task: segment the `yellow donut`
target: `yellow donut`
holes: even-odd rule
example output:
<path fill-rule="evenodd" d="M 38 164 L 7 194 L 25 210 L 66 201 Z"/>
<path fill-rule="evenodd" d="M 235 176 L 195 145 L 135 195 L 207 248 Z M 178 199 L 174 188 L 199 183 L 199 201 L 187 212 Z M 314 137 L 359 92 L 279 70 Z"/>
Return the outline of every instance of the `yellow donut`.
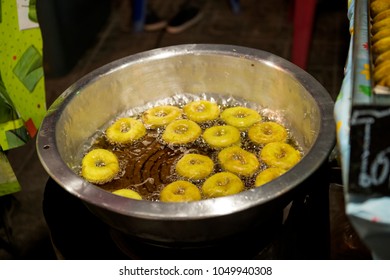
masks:
<path fill-rule="evenodd" d="M 157 106 L 149 109 L 144 112 L 142 116 L 143 121 L 147 127 L 154 128 L 165 126 L 175 120 L 180 118 L 182 114 L 182 110 L 178 107 L 170 105 L 160 105 L 162 106 Z"/>
<path fill-rule="evenodd" d="M 208 178 L 204 183 L 202 187 L 202 192 L 205 197 L 212 198 L 219 197 L 236 194 L 240 192 L 244 189 L 244 185 L 240 178 L 236 175 L 232 173 L 228 172 L 221 172 L 216 174 L 215 174 Z"/>
<path fill-rule="evenodd" d="M 390 2 L 388 1 L 374 1 L 370 2 L 370 11 L 373 18 L 374 18 L 379 14 L 384 11 L 390 9 Z"/>
<path fill-rule="evenodd" d="M 290 145 L 286 143 L 278 142 L 274 142 L 268 144 L 264 146 L 260 153 L 260 158 L 270 167 L 278 167 L 287 170 L 289 169 L 299 162 L 301 158 L 300 152 Z"/>
<path fill-rule="evenodd" d="M 389 9 L 382 11 L 378 13 L 374 18 L 373 16 L 372 22 L 377 22 L 386 18 L 390 17 L 390 9 Z M 371 3 L 373 2 L 372 0 Z"/>
<path fill-rule="evenodd" d="M 201 134 L 202 131 L 200 127 L 196 122 L 190 120 L 184 119 L 176 120 L 168 124 L 163 133 L 162 138 L 165 142 L 173 144 L 184 144 L 195 141 Z"/>
<path fill-rule="evenodd" d="M 263 185 L 282 175 L 282 174 L 286 172 L 286 170 L 281 168 L 275 167 L 271 167 L 264 170 L 257 175 L 255 181 L 255 186 L 258 187 Z"/>
<path fill-rule="evenodd" d="M 162 189 L 160 193 L 160 201 L 165 202 L 180 202 L 197 201 L 201 199 L 201 193 L 199 189 L 193 184 L 187 181 L 180 180 L 169 184 Z"/>
<path fill-rule="evenodd" d="M 194 101 L 187 104 L 183 107 L 183 110 L 189 119 L 198 123 L 214 120 L 218 118 L 220 113 L 220 110 L 217 104 L 206 100 L 200 100 L 198 101 Z"/>
<path fill-rule="evenodd" d="M 106 131 L 106 136 L 108 140 L 112 143 L 119 144 L 127 144 L 139 139 L 146 134 L 146 128 L 142 122 L 133 118 L 120 118 L 111 125 Z"/>
<path fill-rule="evenodd" d="M 119 166 L 119 162 L 115 154 L 107 150 L 103 149 L 94 149 L 87 153 L 82 160 L 82 164 L 81 175 L 88 181 L 92 183 L 99 184 L 103 184 L 108 182 L 112 180 L 116 177 L 120 170 Z"/>
<path fill-rule="evenodd" d="M 248 136 L 250 140 L 257 144 L 262 145 L 272 142 L 285 142 L 287 139 L 288 134 L 286 129 L 281 125 L 275 122 L 260 122 L 255 124 L 248 129 Z"/>
<path fill-rule="evenodd" d="M 208 157 L 203 155 L 197 154 L 186 154 L 178 161 L 175 167 L 177 173 L 181 176 L 185 177 L 189 179 L 198 180 L 203 179 L 211 174 L 214 168 L 214 162 Z"/>
<path fill-rule="evenodd" d="M 248 128 L 262 119 L 259 113 L 256 111 L 252 109 L 244 107 L 238 106 L 237 107 L 233 107 L 225 109 L 221 114 L 221 118 L 224 122 L 228 124 L 236 127 L 241 130 L 244 130 Z"/>
<path fill-rule="evenodd" d="M 380 83 L 380 81 L 381 81 L 389 75 L 390 71 L 390 61 L 386 61 L 384 62 L 378 66 L 379 67 L 374 68 L 373 78 L 376 83 Z"/>
<path fill-rule="evenodd" d="M 390 18 L 386 18 L 384 19 L 383 19 L 373 23 L 371 26 L 371 33 L 374 35 L 380 31 L 384 29 L 389 27 L 390 23 Z"/>
<path fill-rule="evenodd" d="M 129 189 L 120 189 L 118 190 L 112 192 L 112 193 L 117 195 L 129 198 L 138 200 L 142 200 L 142 199 L 141 195 L 137 192 Z"/>
<path fill-rule="evenodd" d="M 239 129 L 233 126 L 229 125 L 224 125 L 220 126 L 214 126 L 206 129 L 203 134 L 202 136 L 203 138 L 210 147 L 217 148 L 224 148 L 233 145 L 239 145 L 240 143 L 240 133 Z"/>
<path fill-rule="evenodd" d="M 388 38 L 390 37 L 390 29 L 388 28 L 386 29 L 385 29 L 378 31 L 375 35 L 371 37 L 371 43 L 373 47 L 372 50 L 375 53 L 377 53 L 381 51 L 381 49 L 383 53 L 384 52 L 383 49 L 384 49 L 382 45 L 382 48 L 381 45 L 377 45 L 380 47 L 376 50 L 374 47 L 376 43 L 383 39 Z M 388 11 L 390 11 L 389 9 Z"/>
<path fill-rule="evenodd" d="M 390 60 L 390 50 L 388 51 L 387 51 L 381 54 L 378 54 L 376 58 L 375 59 L 375 67 L 379 67 L 382 63 L 386 63 L 385 62 Z M 375 71 L 375 68 L 374 69 Z"/>
<path fill-rule="evenodd" d="M 237 146 L 232 146 L 221 150 L 218 154 L 218 159 L 223 169 L 227 171 L 231 172 L 240 176 L 250 176 L 254 174 L 258 170 L 259 166 L 259 161 L 255 155 Z"/>

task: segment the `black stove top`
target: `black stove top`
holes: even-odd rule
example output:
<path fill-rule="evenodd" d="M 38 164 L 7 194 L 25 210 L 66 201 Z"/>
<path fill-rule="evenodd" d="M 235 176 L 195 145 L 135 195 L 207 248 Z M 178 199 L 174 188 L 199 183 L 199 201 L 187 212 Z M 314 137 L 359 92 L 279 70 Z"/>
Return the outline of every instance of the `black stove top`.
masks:
<path fill-rule="evenodd" d="M 306 184 L 313 187 L 303 189 L 296 194 L 288 209 L 288 216 L 286 210 L 270 214 L 269 220 L 247 232 L 224 239 L 202 244 L 158 244 L 128 236 L 109 227 L 92 214 L 81 201 L 67 192 L 50 178 L 47 183 L 44 194 L 43 209 L 46 221 L 51 232 L 52 242 L 56 249 L 64 259 L 82 260 L 134 259 L 277 259 L 329 259 L 334 258 L 361 259 L 370 259 L 369 252 L 359 243 L 353 230 L 345 219 L 340 221 L 340 213 L 336 222 L 341 224 L 335 228 L 330 226 L 330 221 L 335 218 L 330 217 L 329 204 L 329 184 L 316 178 L 307 180 Z M 336 239 L 331 235 L 337 231 L 339 236 L 347 236 Z"/>

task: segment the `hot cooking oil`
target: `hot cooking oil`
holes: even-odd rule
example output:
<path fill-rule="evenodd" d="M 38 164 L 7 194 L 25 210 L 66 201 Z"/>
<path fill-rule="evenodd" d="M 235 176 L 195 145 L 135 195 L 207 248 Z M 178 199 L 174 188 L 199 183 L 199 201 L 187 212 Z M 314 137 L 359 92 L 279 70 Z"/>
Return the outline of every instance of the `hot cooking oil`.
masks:
<path fill-rule="evenodd" d="M 188 144 L 176 145 L 165 143 L 162 139 L 162 134 L 165 128 L 148 128 L 146 135 L 142 138 L 126 145 L 116 145 L 109 142 L 105 137 L 104 130 L 100 131 L 99 136 L 92 137 L 94 143 L 87 145 L 89 150 L 99 148 L 110 150 L 118 157 L 121 171 L 115 179 L 109 182 L 98 186 L 107 191 L 112 192 L 116 190 L 125 188 L 133 190 L 139 193 L 144 200 L 158 201 L 160 193 L 163 187 L 172 182 L 179 180 L 188 180 L 200 188 L 205 180 L 190 180 L 179 176 L 175 171 L 175 166 L 178 160 L 184 155 L 188 153 L 194 153 L 208 156 L 214 161 L 214 170 L 210 176 L 216 173 L 223 171 L 218 161 L 217 156 L 220 149 L 211 148 L 200 136 L 196 141 Z M 249 138 L 245 131 L 241 131 L 241 148 L 256 155 L 260 162 L 260 166 L 257 171 L 251 176 L 240 176 L 247 190 L 255 187 L 255 179 L 258 173 L 266 168 L 265 164 L 260 161 L 259 156 L 262 146 L 253 143 Z M 181 108 L 194 98 L 190 95 L 181 95 L 165 101 L 169 104 L 177 106 Z M 225 109 L 234 106 L 248 106 L 248 102 L 240 100 L 235 100 L 230 97 L 229 100 L 222 100 L 222 102 L 218 102 L 221 112 Z M 220 118 L 200 124 L 202 132 L 206 129 L 213 126 L 225 124 Z M 273 121 L 269 116 L 262 114 L 261 108 L 255 107 L 259 105 L 252 104 L 251 106 L 257 109 L 262 117 L 263 121 Z M 295 140 L 289 132 L 288 143 L 292 145 L 299 150 Z M 140 119 L 141 113 L 133 116 L 130 110 L 127 114 L 134 118 Z M 154 106 L 150 103 L 146 109 Z M 214 100 L 214 95 L 210 95 L 213 97 L 209 99 Z M 136 112 L 140 112 L 138 107 Z M 182 118 L 187 118 L 184 114 Z"/>

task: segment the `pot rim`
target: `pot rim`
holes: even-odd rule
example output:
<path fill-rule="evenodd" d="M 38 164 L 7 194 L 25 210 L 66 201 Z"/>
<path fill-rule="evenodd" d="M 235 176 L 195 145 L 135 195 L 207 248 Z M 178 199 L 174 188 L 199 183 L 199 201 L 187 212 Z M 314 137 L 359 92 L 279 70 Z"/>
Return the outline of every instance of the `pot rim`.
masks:
<path fill-rule="evenodd" d="M 39 130 L 36 143 L 38 156 L 44 168 L 52 179 L 67 191 L 87 204 L 91 204 L 122 215 L 145 219 L 185 220 L 204 219 L 243 211 L 249 208 L 270 202 L 274 199 L 284 195 L 300 184 L 318 169 L 326 160 L 335 144 L 335 125 L 333 115 L 333 109 L 334 103 L 329 94 L 322 85 L 309 74 L 289 61 L 265 51 L 241 46 L 217 44 L 186 44 L 155 49 L 128 56 L 105 65 L 87 74 L 63 92 L 49 108 Z M 57 148 L 55 126 L 63 110 L 72 99 L 83 87 L 97 79 L 112 72 L 132 64 L 142 63 L 148 60 L 184 54 L 213 54 L 242 57 L 252 60 L 261 61 L 274 66 L 294 77 L 312 96 L 316 100 L 319 110 L 321 120 L 317 138 L 310 150 L 301 160 L 298 164 L 278 178 L 260 187 L 242 192 L 232 196 L 209 199 L 194 202 L 172 203 L 133 200 L 112 194 L 86 181 L 72 171 L 62 159 Z"/>

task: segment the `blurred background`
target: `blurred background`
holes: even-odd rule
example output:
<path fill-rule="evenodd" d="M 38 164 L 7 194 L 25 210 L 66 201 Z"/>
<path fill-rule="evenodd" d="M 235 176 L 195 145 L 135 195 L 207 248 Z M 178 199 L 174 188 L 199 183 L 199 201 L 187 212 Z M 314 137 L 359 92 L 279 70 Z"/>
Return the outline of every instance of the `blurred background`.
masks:
<path fill-rule="evenodd" d="M 347 9 L 347 1 L 335 0 L 310 1 L 278 0 L 269 1 L 249 0 L 234 1 L 222 0 L 201 1 L 202 18 L 192 26 L 178 33 L 172 34 L 163 29 L 152 31 L 145 31 L 137 20 L 133 1 L 117 0 L 39 0 L 37 4 L 39 21 L 43 39 L 43 50 L 47 107 L 66 89 L 80 78 L 95 69 L 117 59 L 151 49 L 180 44 L 205 43 L 238 45 L 267 51 L 291 61 L 293 60 L 294 38 L 309 30 L 311 35 L 307 40 L 309 48 L 300 66 L 320 82 L 329 92 L 333 99 L 337 97 L 342 82 L 349 44 Z M 8 157 L 22 187 L 21 191 L 6 199 L 3 204 L 2 215 L 3 224 L 0 230 L 0 259 L 55 259 L 48 229 L 42 211 L 43 192 L 48 178 L 40 163 L 36 153 L 35 142 L 31 141 L 27 145 L 9 151 Z M 331 259 L 354 258 L 367 258 L 355 245 L 359 243 L 352 230 L 348 235 L 331 225 L 343 223 L 347 226 L 344 215 L 342 185 L 335 184 L 330 187 L 331 244 L 337 249 L 331 251 Z M 149 2 L 160 17 L 168 20 L 180 9 L 181 1 L 156 0 Z M 294 4 L 299 3 L 307 8 L 308 3 L 314 3 L 313 19 L 294 26 L 295 19 L 307 15 L 308 11 L 302 9 L 303 16 L 294 10 Z M 341 253 L 340 244 L 346 244 L 346 238 L 350 247 Z M 301 38 L 299 47 L 303 50 Z"/>

